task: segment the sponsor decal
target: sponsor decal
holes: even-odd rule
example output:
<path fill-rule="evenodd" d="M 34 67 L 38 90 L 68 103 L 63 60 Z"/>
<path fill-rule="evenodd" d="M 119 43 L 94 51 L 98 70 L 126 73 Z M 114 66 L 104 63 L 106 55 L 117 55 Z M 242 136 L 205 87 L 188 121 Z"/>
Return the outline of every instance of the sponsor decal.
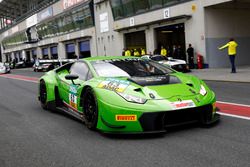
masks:
<path fill-rule="evenodd" d="M 137 115 L 116 115 L 116 121 L 137 121 Z"/>
<path fill-rule="evenodd" d="M 70 106 L 71 106 L 76 109 L 77 109 L 77 96 L 73 95 L 74 94 L 69 94 L 69 98 Z"/>
<path fill-rule="evenodd" d="M 71 83 L 69 90 L 70 93 L 77 94 L 77 86 L 72 84 Z"/>
<path fill-rule="evenodd" d="M 72 84 L 71 86 L 70 84 L 69 93 L 69 105 L 74 108 L 77 109 L 77 86 Z"/>
<path fill-rule="evenodd" d="M 124 92 L 127 87 L 129 86 L 130 82 L 128 81 L 121 80 L 113 78 L 107 78 L 106 80 L 101 82 L 97 87 L 100 88 L 107 89 L 113 91 L 120 92 L 120 93 Z"/>
<path fill-rule="evenodd" d="M 186 100 L 182 101 L 174 102 L 170 103 L 173 108 L 176 109 L 181 109 L 195 107 L 195 103 L 191 100 Z"/>

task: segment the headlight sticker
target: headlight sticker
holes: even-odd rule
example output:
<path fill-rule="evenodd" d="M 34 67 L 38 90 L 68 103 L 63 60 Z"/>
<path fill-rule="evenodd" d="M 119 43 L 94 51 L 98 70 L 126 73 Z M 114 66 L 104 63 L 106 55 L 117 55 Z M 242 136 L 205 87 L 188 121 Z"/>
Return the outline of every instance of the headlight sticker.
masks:
<path fill-rule="evenodd" d="M 195 103 L 191 100 L 185 100 L 183 101 L 173 102 L 169 104 L 175 109 L 182 109 L 195 107 Z"/>
<path fill-rule="evenodd" d="M 208 93 L 207 92 L 204 86 L 202 85 L 201 84 L 200 93 L 200 94 L 204 96 Z"/>
<path fill-rule="evenodd" d="M 121 80 L 113 78 L 108 78 L 104 81 L 100 82 L 98 86 L 96 87 L 100 88 L 107 89 L 112 91 L 119 92 L 121 93 L 125 91 L 125 89 L 129 86 L 130 82 L 128 81 Z"/>

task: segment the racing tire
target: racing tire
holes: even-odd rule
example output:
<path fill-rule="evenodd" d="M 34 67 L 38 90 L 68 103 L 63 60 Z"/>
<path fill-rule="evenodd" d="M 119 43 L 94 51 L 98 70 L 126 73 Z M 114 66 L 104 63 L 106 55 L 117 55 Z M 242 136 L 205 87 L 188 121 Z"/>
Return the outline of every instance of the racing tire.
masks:
<path fill-rule="evenodd" d="M 39 91 L 40 103 L 43 109 L 48 110 L 47 99 L 47 91 L 46 84 L 44 80 L 41 80 L 40 83 L 39 87 Z"/>
<path fill-rule="evenodd" d="M 92 88 L 88 87 L 87 87 L 84 92 L 83 97 L 83 106 L 85 119 L 85 123 L 88 128 L 92 130 L 96 130 L 96 128 L 98 120 L 98 108 L 97 99 L 95 94 Z"/>

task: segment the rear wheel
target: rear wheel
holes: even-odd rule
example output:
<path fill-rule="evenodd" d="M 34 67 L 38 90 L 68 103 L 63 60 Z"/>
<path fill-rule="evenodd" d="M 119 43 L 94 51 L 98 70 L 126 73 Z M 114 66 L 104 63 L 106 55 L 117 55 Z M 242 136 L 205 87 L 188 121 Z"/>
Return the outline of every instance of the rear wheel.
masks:
<path fill-rule="evenodd" d="M 48 109 L 47 100 L 47 93 L 46 84 L 44 80 L 42 80 L 41 79 L 39 88 L 40 94 L 39 93 L 40 97 L 40 101 L 42 108 L 46 109 L 47 110 Z"/>
<path fill-rule="evenodd" d="M 98 119 L 98 106 L 96 97 L 93 90 L 89 86 L 85 91 L 83 97 L 83 105 L 84 113 L 86 121 L 86 125 L 89 129 L 94 130 L 95 130 L 97 125 Z"/>

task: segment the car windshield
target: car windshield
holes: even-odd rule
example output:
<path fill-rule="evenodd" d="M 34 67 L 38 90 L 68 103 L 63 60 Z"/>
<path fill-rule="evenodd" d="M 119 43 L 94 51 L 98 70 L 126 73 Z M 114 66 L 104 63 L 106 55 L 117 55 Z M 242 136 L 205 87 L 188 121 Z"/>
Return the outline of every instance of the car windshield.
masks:
<path fill-rule="evenodd" d="M 167 67 L 150 60 L 136 59 L 126 59 L 122 60 L 118 59 L 116 60 L 109 60 L 93 61 L 92 64 L 96 72 L 99 76 L 106 77 L 147 77 L 165 75 L 170 73 L 173 72 L 172 70 Z"/>

